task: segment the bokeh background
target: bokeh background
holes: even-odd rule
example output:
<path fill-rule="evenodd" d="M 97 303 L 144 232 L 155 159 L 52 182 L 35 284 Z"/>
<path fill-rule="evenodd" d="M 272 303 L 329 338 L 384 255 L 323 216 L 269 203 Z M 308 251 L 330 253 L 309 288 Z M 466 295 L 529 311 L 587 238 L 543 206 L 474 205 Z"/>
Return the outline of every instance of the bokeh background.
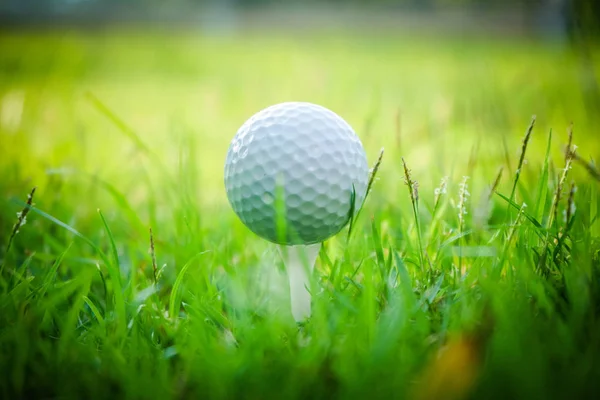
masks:
<path fill-rule="evenodd" d="M 382 397 L 416 392 L 415 398 L 543 398 L 577 398 L 598 388 L 598 218 L 597 183 L 578 160 L 562 184 L 568 128 L 573 123 L 573 142 L 582 161 L 600 160 L 599 22 L 600 2 L 593 0 L 440 0 L 234 1 L 0 0 L 0 287 L 0 370 L 0 398 L 191 398 L 209 393 L 215 398 L 267 398 L 274 390 L 283 398 Z M 248 117 L 272 104 L 291 100 L 316 102 L 336 112 L 355 128 L 373 165 L 382 146 L 386 151 L 375 183 L 350 241 L 344 233 L 328 241 L 317 263 L 319 290 L 306 342 L 289 314 L 285 276 L 274 248 L 244 227 L 226 202 L 222 168 L 231 138 Z M 12 229 L 31 187 L 37 187 L 33 208 L 18 234 Z M 417 211 L 406 186 L 402 158 L 406 161 L 420 194 Z M 524 160 L 519 161 L 523 137 L 534 114 L 537 118 Z M 502 168 L 496 192 L 514 198 L 519 214 L 490 189 Z M 436 356 L 453 334 L 458 338 L 442 358 Z"/>

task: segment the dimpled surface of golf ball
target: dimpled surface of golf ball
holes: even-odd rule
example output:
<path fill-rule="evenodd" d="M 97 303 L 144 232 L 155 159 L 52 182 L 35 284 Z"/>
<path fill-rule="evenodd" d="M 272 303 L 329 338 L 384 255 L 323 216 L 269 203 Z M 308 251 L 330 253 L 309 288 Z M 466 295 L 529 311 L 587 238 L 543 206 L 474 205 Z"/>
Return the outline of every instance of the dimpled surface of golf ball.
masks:
<path fill-rule="evenodd" d="M 354 190 L 354 209 L 358 210 L 365 197 L 369 174 L 366 156 L 362 143 L 348 123 L 335 113 L 321 106 L 303 102 L 288 102 L 271 106 L 257 113 L 243 124 L 231 142 L 226 158 L 224 176 L 227 197 L 235 213 L 248 228 L 258 235 L 274 243 L 292 245 L 322 242 L 337 233 L 348 223 L 352 207 Z"/>

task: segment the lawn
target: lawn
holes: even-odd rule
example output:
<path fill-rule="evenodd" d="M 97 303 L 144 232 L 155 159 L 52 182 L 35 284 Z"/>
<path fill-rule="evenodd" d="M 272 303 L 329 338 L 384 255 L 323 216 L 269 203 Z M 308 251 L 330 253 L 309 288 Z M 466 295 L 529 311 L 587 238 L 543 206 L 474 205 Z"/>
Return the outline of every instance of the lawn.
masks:
<path fill-rule="evenodd" d="M 589 45 L 587 53 L 561 42 L 545 42 L 531 38 L 449 38 L 336 34 L 303 35 L 261 32 L 216 37 L 182 30 L 173 33 L 124 30 L 85 32 L 80 31 L 0 32 L 0 373 L 0 398 L 31 398 L 248 398 L 380 398 L 441 399 L 488 398 L 580 398 L 600 393 L 600 185 L 594 160 L 600 160 L 599 49 Z M 313 316 L 299 326 L 290 315 L 286 273 L 274 246 L 252 234 L 237 218 L 226 201 L 222 170 L 229 142 L 245 120 L 265 106 L 289 100 L 310 101 L 334 110 L 352 125 L 363 142 L 371 165 L 385 149 L 376 180 L 351 234 L 346 229 L 323 245 L 313 276 Z M 35 186 L 31 209 L 27 197 Z"/>

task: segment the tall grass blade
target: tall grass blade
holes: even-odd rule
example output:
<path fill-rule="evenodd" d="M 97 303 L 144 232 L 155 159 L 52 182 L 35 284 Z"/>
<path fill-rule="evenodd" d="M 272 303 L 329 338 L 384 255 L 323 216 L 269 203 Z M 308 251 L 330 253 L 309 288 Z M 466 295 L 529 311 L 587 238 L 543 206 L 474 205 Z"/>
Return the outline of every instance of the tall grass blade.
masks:
<path fill-rule="evenodd" d="M 204 251 L 198 253 L 191 258 L 180 270 L 174 283 L 172 288 L 171 293 L 169 300 L 169 316 L 174 323 L 179 317 L 179 309 L 181 304 L 182 288 L 183 281 L 187 272 L 187 271 L 200 256 L 207 253 L 209 251 Z"/>

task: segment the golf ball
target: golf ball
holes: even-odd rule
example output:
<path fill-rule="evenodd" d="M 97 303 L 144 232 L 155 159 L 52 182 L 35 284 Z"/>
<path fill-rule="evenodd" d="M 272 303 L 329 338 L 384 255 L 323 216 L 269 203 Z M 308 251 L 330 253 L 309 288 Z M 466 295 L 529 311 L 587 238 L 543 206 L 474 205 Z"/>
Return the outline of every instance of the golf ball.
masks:
<path fill-rule="evenodd" d="M 254 115 L 241 126 L 231 142 L 225 161 L 224 181 L 228 199 L 235 213 L 250 230 L 271 242 L 287 245 L 309 244 L 321 242 L 336 234 L 348 223 L 352 208 L 359 210 L 365 197 L 369 174 L 366 156 L 362 143 L 348 123 L 335 113 L 321 106 L 304 102 L 287 102 L 268 107 Z"/>

